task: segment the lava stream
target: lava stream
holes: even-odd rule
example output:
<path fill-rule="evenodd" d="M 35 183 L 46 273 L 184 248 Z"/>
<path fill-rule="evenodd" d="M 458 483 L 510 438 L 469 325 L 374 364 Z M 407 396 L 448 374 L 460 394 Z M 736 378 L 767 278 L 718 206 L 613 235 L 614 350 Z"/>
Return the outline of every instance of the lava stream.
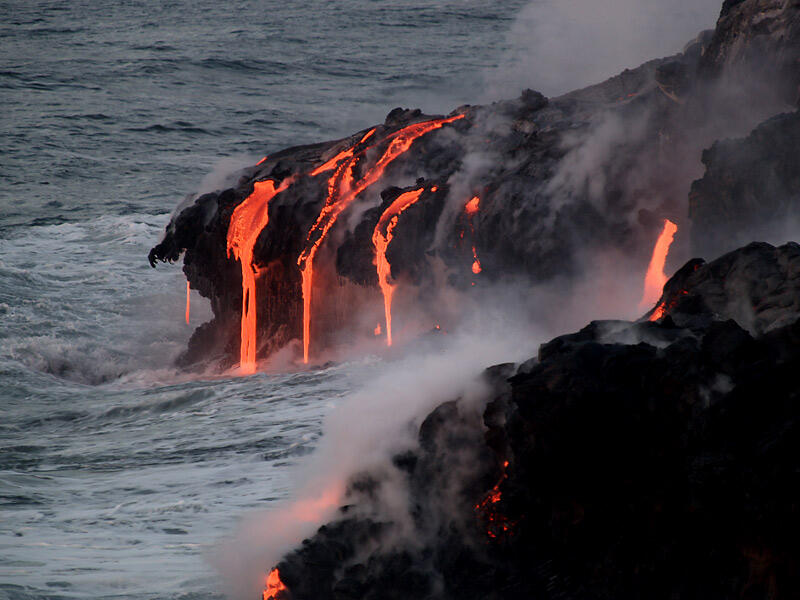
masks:
<path fill-rule="evenodd" d="M 377 268 L 378 281 L 383 295 L 387 338 L 387 346 L 392 346 L 392 324 L 391 307 L 393 293 L 395 286 L 389 282 L 391 275 L 391 266 L 386 257 L 387 248 L 393 237 L 393 231 L 397 224 L 399 215 L 418 201 L 424 190 L 419 189 L 410 192 L 406 192 L 397 197 L 381 216 L 373 232 L 372 240 L 376 253 L 374 263 Z"/>
<path fill-rule="evenodd" d="M 234 257 L 241 262 L 243 296 L 242 301 L 240 364 L 241 371 L 248 374 L 256 372 L 256 287 L 254 257 L 254 247 L 259 235 L 268 223 L 269 217 L 268 210 L 270 200 L 293 184 L 294 178 L 287 178 L 277 188 L 273 180 L 259 181 L 255 182 L 252 194 L 236 207 L 231 218 L 227 234 L 227 247 L 228 257 L 233 252 Z"/>
<path fill-rule="evenodd" d="M 277 568 L 273 568 L 267 576 L 265 589 L 263 591 L 262 596 L 262 600 L 276 600 L 281 597 L 281 592 L 286 592 L 288 589 L 285 584 L 281 581 L 279 572 Z"/>
<path fill-rule="evenodd" d="M 665 218 L 664 227 L 655 245 L 650 263 L 645 278 L 643 294 L 639 309 L 643 310 L 658 300 L 668 279 L 664 271 L 666 261 L 674 236 L 678 229 L 676 224 Z M 649 320 L 657 320 L 663 315 L 663 311 L 656 310 Z"/>
<path fill-rule="evenodd" d="M 186 286 L 186 300 L 185 319 L 187 325 L 190 321 L 190 284 L 187 279 Z"/>
<path fill-rule="evenodd" d="M 478 212 L 480 204 L 480 199 L 478 196 L 474 196 L 465 206 L 465 212 L 469 218 L 471 235 L 472 237 L 472 252 L 473 256 L 472 271 L 476 275 L 481 273 L 482 267 L 479 259 L 478 259 L 475 241 L 475 232 L 473 220 L 474 215 Z"/>
<path fill-rule="evenodd" d="M 303 334 L 304 364 L 309 362 L 311 297 L 313 282 L 313 264 L 315 256 L 323 240 L 340 215 L 362 192 L 381 179 L 389 164 L 410 149 L 413 144 L 418 138 L 451 122 L 464 118 L 464 114 L 453 117 L 428 121 L 409 125 L 380 141 L 390 140 L 389 145 L 375 164 L 367 170 L 360 180 L 355 181 L 353 171 L 360 158 L 375 144 L 368 146 L 351 155 L 345 150 L 339 160 L 343 160 L 329 181 L 327 199 L 316 221 L 309 231 L 306 244 L 297 261 L 302 277 L 303 311 Z M 322 167 L 333 168 L 330 160 L 313 172 L 321 172 Z M 362 143 L 372 136 L 374 130 L 364 136 Z"/>

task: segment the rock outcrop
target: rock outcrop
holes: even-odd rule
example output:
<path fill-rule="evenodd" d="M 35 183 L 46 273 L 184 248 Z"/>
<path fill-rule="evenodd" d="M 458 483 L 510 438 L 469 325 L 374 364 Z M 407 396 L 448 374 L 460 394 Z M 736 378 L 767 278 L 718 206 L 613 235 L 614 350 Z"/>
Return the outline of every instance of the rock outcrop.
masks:
<path fill-rule="evenodd" d="M 719 141 L 703 153 L 702 160 L 706 168 L 705 176 L 694 183 L 691 190 L 689 210 L 692 223 L 692 244 L 696 251 L 705 255 L 715 255 L 732 250 L 755 239 L 778 242 L 795 239 L 800 231 L 800 121 L 800 111 L 776 116 L 761 124 L 746 138 Z"/>
<path fill-rule="evenodd" d="M 460 402 L 445 403 L 429 415 L 420 430 L 418 451 L 395 457 L 393 466 L 407 481 L 409 522 L 402 527 L 376 500 L 384 476 L 363 474 L 355 479 L 341 519 L 327 525 L 277 565 L 293 600 L 426 598 L 447 599 L 625 599 L 629 598 L 786 599 L 800 595 L 800 554 L 796 542 L 800 529 L 796 492 L 800 485 L 800 390 L 795 377 L 800 364 L 800 314 L 797 270 L 800 265 L 800 247 L 754 244 L 707 264 L 692 260 L 665 287 L 665 299 L 674 288 L 687 292 L 658 322 L 593 322 L 580 331 L 542 345 L 538 355 L 520 366 L 502 365 L 486 371 L 493 390 L 481 421 Z M 735 321 L 745 304 L 754 318 L 746 328 Z"/>
<path fill-rule="evenodd" d="M 379 305 L 371 233 L 383 209 L 400 193 L 425 185 L 424 199 L 403 214 L 388 252 L 393 278 L 419 290 L 422 298 L 444 284 L 468 295 L 473 285 L 512 277 L 531 282 L 578 279 L 592 258 L 609 250 L 616 254 L 620 273 L 644 271 L 654 239 L 665 217 L 677 222 L 682 232 L 673 251 L 684 258 L 690 255 L 686 201 L 691 182 L 702 175 L 701 152 L 719 138 L 745 135 L 763 119 L 786 109 L 786 85 L 794 85 L 798 41 L 797 2 L 747 0 L 726 3 L 716 31 L 703 33 L 680 54 L 650 62 L 595 86 L 550 99 L 528 89 L 519 98 L 486 106 L 462 107 L 453 113 L 464 117 L 418 139 L 409 150 L 392 162 L 378 181 L 364 189 L 336 222 L 321 246 L 315 269 L 313 313 L 315 348 L 326 347 L 341 330 L 355 327 L 353 307 L 368 300 Z M 184 270 L 192 287 L 211 300 L 215 319 L 197 329 L 180 364 L 221 358 L 224 367 L 236 362 L 243 291 L 240 265 L 226 253 L 226 236 L 232 213 L 252 192 L 257 181 L 294 182 L 268 204 L 269 222 L 255 243 L 253 268 L 257 271 L 258 357 L 263 357 L 302 333 L 302 293 L 298 258 L 327 198 L 330 173 L 312 175 L 312 171 L 346 148 L 363 148 L 368 128 L 346 139 L 284 150 L 241 172 L 236 187 L 203 195 L 173 217 L 163 240 L 150 252 L 150 261 L 174 261 L 184 254 Z M 697 186 L 691 217 L 698 222 L 693 241 L 725 237 L 733 224 L 749 242 L 750 209 L 732 197 L 717 223 L 715 203 L 702 200 L 713 192 Z M 375 130 L 367 145 L 375 145 L 359 161 L 352 174 L 358 178 L 371 168 L 394 134 L 406 126 L 433 118 L 416 111 L 396 109 Z M 796 155 L 788 142 L 765 153 L 763 143 L 749 144 L 738 161 L 787 163 Z M 745 73 L 748 68 L 758 73 L 759 91 L 727 85 L 726 75 Z M 710 185 L 720 164 L 733 164 L 722 143 L 706 155 Z M 480 210 L 470 222 L 472 233 L 465 242 L 464 204 L 474 195 L 480 195 Z M 739 177 L 770 177 L 763 169 L 742 170 L 736 165 Z M 484 268 L 477 279 L 470 270 L 474 248 Z M 764 69 L 756 58 L 767 55 L 775 69 Z M 769 136 L 776 125 L 767 123 L 762 130 Z M 757 186 L 756 179 L 741 185 Z"/>

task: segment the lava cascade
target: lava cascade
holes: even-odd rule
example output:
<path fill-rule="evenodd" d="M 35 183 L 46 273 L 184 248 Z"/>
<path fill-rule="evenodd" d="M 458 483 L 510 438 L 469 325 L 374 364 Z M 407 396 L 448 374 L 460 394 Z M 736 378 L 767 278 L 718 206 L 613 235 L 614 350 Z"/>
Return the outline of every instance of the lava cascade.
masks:
<path fill-rule="evenodd" d="M 190 284 L 187 279 L 186 286 L 186 301 L 185 316 L 185 320 L 186 324 L 190 324 Z"/>
<path fill-rule="evenodd" d="M 387 346 L 392 346 L 392 319 L 391 310 L 393 291 L 396 286 L 390 283 L 391 275 L 391 267 L 386 256 L 386 252 L 393 237 L 393 231 L 397 224 L 399 215 L 419 200 L 424 190 L 421 188 L 413 191 L 406 192 L 397 197 L 382 214 L 373 232 L 372 239 L 376 254 L 374 263 L 377 269 L 378 281 L 383 296 L 387 339 Z"/>
<path fill-rule="evenodd" d="M 657 302 L 668 279 L 664 271 L 666 261 L 674 236 L 678 229 L 676 224 L 665 218 L 664 227 L 655 245 L 650 263 L 645 278 L 643 295 L 639 307 L 643 309 Z M 663 307 L 659 314 L 658 308 L 649 319 L 657 320 L 663 313 Z"/>
<path fill-rule="evenodd" d="M 262 600 L 279 600 L 286 595 L 281 593 L 289 590 L 281 580 L 279 572 L 277 568 L 273 568 L 266 577 L 266 585 L 262 595 Z"/>
<path fill-rule="evenodd" d="M 415 141 L 424 135 L 454 121 L 464 118 L 464 114 L 451 117 L 418 123 L 407 126 L 380 141 L 390 140 L 389 145 L 374 165 L 367 170 L 360 180 L 356 181 L 353 174 L 356 165 L 368 150 L 377 144 L 370 145 L 351 155 L 345 150 L 338 159 L 342 161 L 336 169 L 328 184 L 328 197 L 316 221 L 309 231 L 305 247 L 298 258 L 297 263 L 301 269 L 303 304 L 303 350 L 304 364 L 309 362 L 311 297 L 313 284 L 313 266 L 315 255 L 328 232 L 340 215 L 362 192 L 381 179 L 387 167 L 397 158 L 409 150 Z M 322 167 L 333 168 L 332 159 L 313 172 L 321 172 Z M 363 143 L 373 135 L 371 131 L 362 139 Z"/>
<path fill-rule="evenodd" d="M 480 199 L 478 196 L 474 196 L 465 206 L 465 212 L 469 219 L 470 228 L 472 240 L 472 253 L 473 257 L 472 270 L 473 274 L 480 274 L 482 270 L 482 267 L 479 259 L 478 259 L 475 241 L 475 232 L 473 218 L 478 211 L 480 206 Z"/>
<path fill-rule="evenodd" d="M 232 215 L 227 234 L 227 248 L 228 256 L 232 254 L 241 262 L 243 296 L 242 302 L 240 361 L 240 368 L 245 373 L 254 373 L 256 366 L 256 286 L 254 258 L 254 247 L 260 233 L 269 222 L 269 202 L 293 183 L 294 178 L 287 178 L 277 188 L 273 180 L 255 182 L 253 191 L 247 199 L 237 206 Z"/>

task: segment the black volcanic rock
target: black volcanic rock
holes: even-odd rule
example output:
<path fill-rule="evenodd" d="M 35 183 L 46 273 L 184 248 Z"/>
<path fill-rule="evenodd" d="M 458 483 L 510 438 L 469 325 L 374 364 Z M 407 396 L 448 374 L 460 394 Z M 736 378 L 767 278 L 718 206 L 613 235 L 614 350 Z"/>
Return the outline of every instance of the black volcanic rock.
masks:
<path fill-rule="evenodd" d="M 759 71 L 758 84 L 768 81 L 779 82 L 779 90 L 787 102 L 800 103 L 800 3 L 796 0 L 726 0 L 723 5 L 721 15 L 714 34 L 701 60 L 700 67 L 701 72 L 718 76 L 726 75 L 735 79 L 750 78 Z"/>
<path fill-rule="evenodd" d="M 699 254 L 714 255 L 728 251 L 754 239 L 792 238 L 797 234 L 800 221 L 800 111 L 774 117 L 759 126 L 745 138 L 720 141 L 703 153 L 702 160 L 707 169 L 704 177 L 694 182 L 690 195 L 690 215 L 693 224 L 692 231 L 693 247 Z"/>
<path fill-rule="evenodd" d="M 800 245 L 790 243 L 777 248 L 765 243 L 753 243 L 707 264 L 697 259 L 689 262 L 669 280 L 657 305 L 676 323 L 683 327 L 704 326 L 706 320 L 734 320 L 753 334 L 759 335 L 794 322 L 800 309 Z"/>
<path fill-rule="evenodd" d="M 441 405 L 423 422 L 418 449 L 395 459 L 393 466 L 407 481 L 409 524 L 401 526 L 382 509 L 376 493 L 352 492 L 343 518 L 326 526 L 278 565 L 295 600 L 354 598 L 506 599 L 527 598 L 560 599 L 790 599 L 800 595 L 800 516 L 796 499 L 800 483 L 800 344 L 800 311 L 796 303 L 769 317 L 755 334 L 711 306 L 727 307 L 719 290 L 761 290 L 763 296 L 742 295 L 741 303 L 781 305 L 785 287 L 759 286 L 765 267 L 783 282 L 794 281 L 798 246 L 756 245 L 746 247 L 707 265 L 694 260 L 676 276 L 697 300 L 691 326 L 679 327 L 670 315 L 657 322 L 593 322 L 578 333 L 560 337 L 542 346 L 538 356 L 515 371 L 505 364 L 486 372 L 493 389 L 481 425 L 459 401 Z M 359 476 L 379 487 L 381 477 Z M 742 264 L 756 264 L 752 270 L 735 268 Z"/>
<path fill-rule="evenodd" d="M 455 112 L 464 118 L 423 136 L 341 215 L 322 245 L 315 264 L 315 300 L 312 304 L 314 349 L 325 348 L 358 324 L 357 303 L 377 295 L 371 232 L 390 196 L 423 180 L 431 191 L 401 217 L 388 253 L 394 278 L 417 287 L 420 298 L 435 297 L 444 281 L 460 294 L 470 294 L 474 285 L 511 279 L 534 283 L 558 281 L 568 287 L 581 280 L 592 257 L 613 252 L 621 273 L 645 271 L 653 243 L 665 217 L 677 222 L 680 232 L 674 253 L 715 255 L 760 237 L 761 205 L 782 210 L 793 201 L 796 181 L 795 116 L 765 123 L 745 142 L 721 142 L 703 156 L 709 173 L 692 191 L 691 228 L 686 216 L 686 199 L 692 181 L 702 175 L 701 151 L 721 138 L 745 135 L 764 119 L 786 109 L 787 87 L 794 86 L 800 38 L 797 1 L 746 0 L 726 3 L 715 32 L 703 32 L 679 54 L 648 62 L 599 84 L 550 99 L 528 89 L 514 99 L 483 106 L 463 106 Z M 297 260 L 327 197 L 328 173 L 312 175 L 313 170 L 342 151 L 357 145 L 371 129 L 365 129 L 345 139 L 283 150 L 241 172 L 234 188 L 202 195 L 172 218 L 163 240 L 150 251 L 149 262 L 184 260 L 184 270 L 192 287 L 211 300 L 214 319 L 197 330 L 179 363 L 186 365 L 214 359 L 226 367 L 236 361 L 242 300 L 240 265 L 225 252 L 227 228 L 234 209 L 252 192 L 255 181 L 295 179 L 293 184 L 269 203 L 269 223 L 256 241 L 258 354 L 261 359 L 302 333 L 301 278 Z M 369 143 L 385 149 L 387 137 L 405 126 L 431 119 L 420 111 L 396 108 L 375 128 Z M 354 168 L 353 175 L 360 178 L 377 158 L 371 151 Z M 464 206 L 474 194 L 480 197 L 480 211 L 466 220 Z M 473 245 L 484 269 L 476 279 L 471 271 Z M 758 90 L 727 84 L 729 80 L 757 81 Z"/>

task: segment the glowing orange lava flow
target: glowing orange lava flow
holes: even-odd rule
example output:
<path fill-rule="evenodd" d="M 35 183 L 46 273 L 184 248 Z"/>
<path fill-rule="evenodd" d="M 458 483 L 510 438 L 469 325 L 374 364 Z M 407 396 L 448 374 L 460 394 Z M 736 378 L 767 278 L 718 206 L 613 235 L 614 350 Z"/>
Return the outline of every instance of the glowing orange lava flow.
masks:
<path fill-rule="evenodd" d="M 640 304 L 640 309 L 642 310 L 651 305 L 659 299 L 662 293 L 663 288 L 666 283 L 668 278 L 664 272 L 664 268 L 671 244 L 678 229 L 676 225 L 669 220 L 665 220 L 664 227 L 658 239 L 654 248 L 653 253 L 645 278 L 643 295 Z M 649 320 L 657 320 L 661 315 L 657 309 Z"/>
<path fill-rule="evenodd" d="M 476 246 L 474 241 L 475 233 L 473 221 L 472 219 L 479 209 L 480 203 L 480 198 L 476 195 L 466 204 L 465 209 L 466 214 L 470 217 L 470 228 L 473 240 L 472 249 L 473 258 L 472 271 L 476 275 L 481 273 L 482 267 L 477 255 Z"/>
<path fill-rule="evenodd" d="M 279 594 L 289 590 L 281 580 L 278 569 L 274 568 L 269 573 L 266 579 L 266 585 L 262 595 L 262 600 L 275 600 L 279 598 Z"/>
<path fill-rule="evenodd" d="M 372 240 L 376 253 L 374 263 L 377 268 L 378 281 L 383 295 L 387 338 L 387 346 L 392 346 L 392 321 L 391 310 L 393 291 L 396 286 L 390 283 L 391 273 L 391 266 L 386 257 L 386 250 L 393 237 L 393 231 L 397 224 L 399 215 L 418 201 L 424 189 L 406 192 L 397 197 L 381 216 L 373 232 Z"/>
<path fill-rule="evenodd" d="M 258 236 L 268 223 L 269 218 L 268 209 L 270 200 L 290 186 L 295 179 L 287 178 L 276 189 L 274 180 L 255 181 L 253 193 L 234 209 L 227 233 L 227 247 L 228 257 L 232 253 L 241 263 L 243 296 L 242 301 L 240 364 L 242 372 L 250 374 L 255 372 L 256 364 L 256 291 L 255 270 L 253 250 Z"/>
<path fill-rule="evenodd" d="M 381 179 L 388 165 L 408 150 L 418 138 L 451 122 L 464 118 L 464 114 L 453 117 L 412 124 L 384 138 L 392 141 L 375 164 L 367 170 L 360 180 L 354 181 L 353 171 L 359 160 L 371 146 L 361 149 L 357 154 L 351 151 L 343 151 L 339 156 L 342 161 L 329 181 L 327 199 L 316 221 L 308 233 L 306 245 L 298 258 L 297 264 L 301 268 L 303 303 L 303 332 L 304 364 L 309 362 L 311 297 L 313 278 L 313 264 L 315 256 L 323 240 L 340 215 L 362 192 Z M 314 171 L 312 175 L 327 165 L 327 171 L 336 163 L 332 159 Z M 362 143 L 372 136 L 372 131 L 364 136 Z"/>
<path fill-rule="evenodd" d="M 268 158 L 268 156 L 266 156 L 264 157 L 256 163 L 256 166 L 263 164 Z"/>
<path fill-rule="evenodd" d="M 186 302 L 185 319 L 187 325 L 190 321 L 190 284 L 188 280 L 186 283 Z"/>

